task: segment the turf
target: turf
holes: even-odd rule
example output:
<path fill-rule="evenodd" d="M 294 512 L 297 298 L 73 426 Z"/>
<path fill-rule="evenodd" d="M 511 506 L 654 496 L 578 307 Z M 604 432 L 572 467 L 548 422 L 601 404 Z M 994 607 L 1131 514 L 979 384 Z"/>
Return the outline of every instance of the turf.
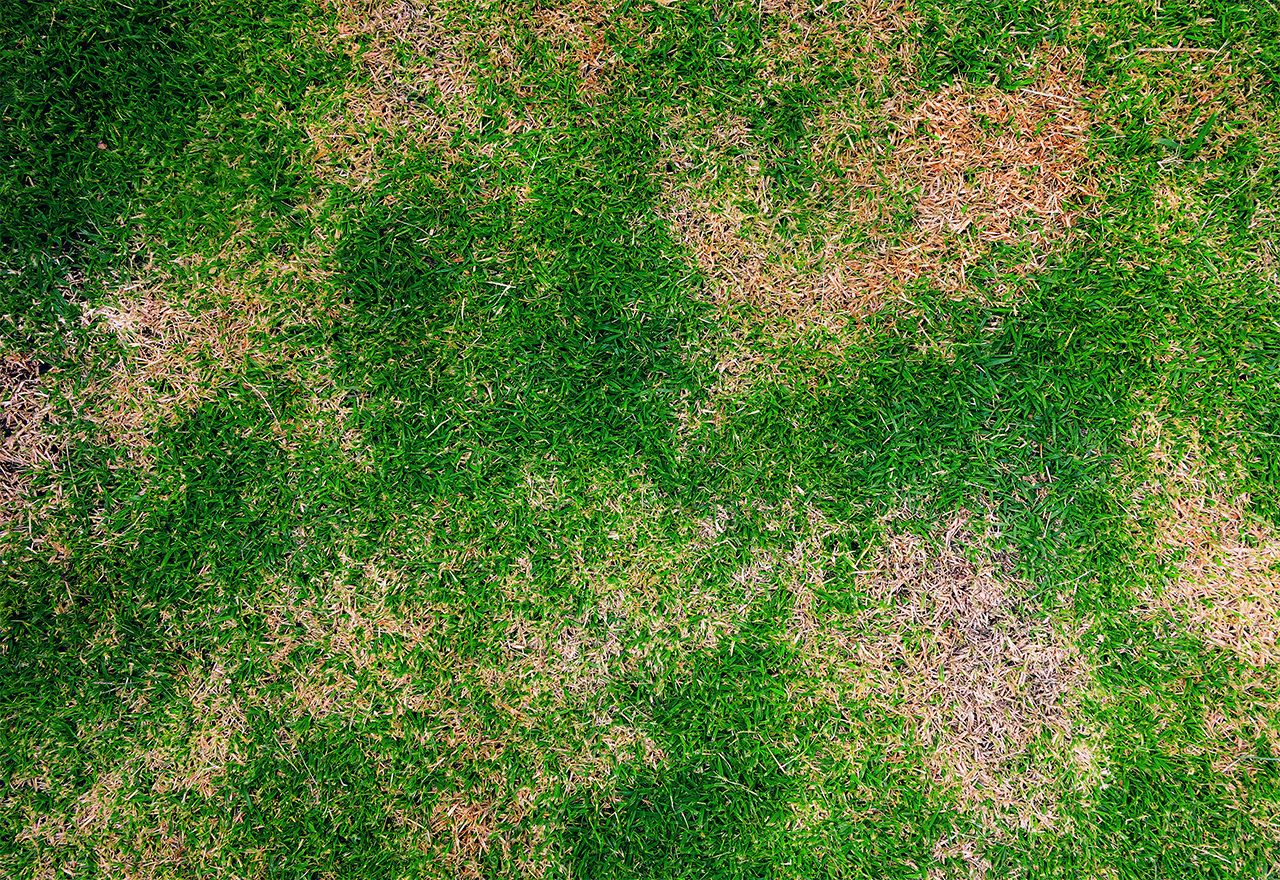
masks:
<path fill-rule="evenodd" d="M 655 877 L 1268 876 L 1280 859 L 1280 627 L 1280 318 L 1276 262 L 1280 12 L 1270 3 L 776 3 L 173 2 L 106 5 L 33 0 L 0 11 L 0 400 L 4 401 L 0 496 L 0 867 L 9 876 Z"/>

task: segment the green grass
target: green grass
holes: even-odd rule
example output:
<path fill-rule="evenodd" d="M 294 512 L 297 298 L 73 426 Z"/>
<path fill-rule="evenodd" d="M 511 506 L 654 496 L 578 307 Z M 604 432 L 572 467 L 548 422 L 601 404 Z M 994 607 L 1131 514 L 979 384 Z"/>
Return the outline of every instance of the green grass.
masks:
<path fill-rule="evenodd" d="M 1135 424 L 1154 414 L 1169 450 L 1198 450 L 1211 489 L 1246 495 L 1245 518 L 1280 526 L 1280 317 L 1275 270 L 1279 11 L 1263 3 L 1065 4 L 917 2 L 907 50 L 884 63 L 846 46 L 860 7 L 801 12 L 815 34 L 811 56 L 776 49 L 789 20 L 746 3 L 619 4 L 590 19 L 581 37 L 538 7 L 440 3 L 386 25 L 391 61 L 356 33 L 369 16 L 322 3 L 185 1 L 111 6 L 52 1 L 9 4 L 0 15 L 0 356 L 44 358 L 56 457 L 35 469 L 22 523 L 0 533 L 0 869 L 12 876 L 310 877 L 487 876 L 822 878 L 952 876 L 1263 877 L 1280 857 L 1274 657 L 1259 671 L 1159 601 L 1178 563 L 1157 541 L 1169 505 Z M 767 193 L 743 211 L 768 226 L 773 259 L 817 265 L 822 235 L 873 246 L 844 212 L 840 163 L 816 154 L 825 111 L 847 112 L 860 149 L 888 156 L 896 133 L 882 106 L 954 85 L 1030 88 L 1045 44 L 1082 57 L 1099 193 L 1073 237 L 1030 276 L 1014 272 L 1022 243 L 983 253 L 962 296 L 921 280 L 876 313 L 789 322 L 765 304 L 723 303 L 671 220 L 671 192 L 696 185 Z M 876 676 L 870 654 L 918 657 L 945 635 L 868 586 L 886 545 L 904 530 L 945 545 L 937 527 L 962 507 L 989 518 L 992 534 L 973 560 L 1011 559 L 1007 587 L 1018 612 L 1069 634 L 1088 671 L 1064 745 L 1047 726 L 1005 769 L 1011 778 L 1040 767 L 1052 821 L 1033 826 L 931 773 L 936 732 Z M 255 304 L 239 357 L 112 325 L 111 310 L 142 288 L 178 311 Z M 129 441 L 109 420 L 114 378 L 157 356 Z M 581 57 L 596 33 L 608 88 L 581 90 Z M 741 119 L 751 143 L 716 147 L 710 125 Z M 1224 75 L 1234 91 L 1190 109 L 1200 82 Z M 893 180 L 902 225 L 914 224 L 914 181 Z M 173 402 L 181 377 L 209 377 L 197 402 Z M 1247 749 L 1225 741 L 1217 717 L 1236 718 Z M 438 88 L 446 60 L 465 87 Z"/>

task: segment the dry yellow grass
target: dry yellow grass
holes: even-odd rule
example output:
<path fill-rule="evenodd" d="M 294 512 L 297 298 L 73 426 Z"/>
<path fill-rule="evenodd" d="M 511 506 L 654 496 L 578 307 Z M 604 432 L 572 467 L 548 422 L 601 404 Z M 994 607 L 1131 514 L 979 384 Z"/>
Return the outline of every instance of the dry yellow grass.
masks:
<path fill-rule="evenodd" d="M 578 94 L 587 103 L 610 91 L 620 70 L 621 59 L 608 48 L 607 38 L 609 30 L 617 16 L 619 3 L 596 0 L 574 0 L 570 3 L 544 8 L 535 13 L 536 23 L 535 34 L 557 50 L 564 70 L 574 75 L 578 83 Z"/>
<path fill-rule="evenodd" d="M 282 323 L 315 322 L 334 317 L 321 312 L 308 293 L 327 273 L 324 250 L 332 243 L 317 238 L 304 252 L 249 260 L 239 253 L 236 241 L 222 257 L 228 264 L 193 284 L 188 271 L 199 268 L 200 258 L 190 257 L 177 269 L 150 262 L 131 281 L 118 285 L 101 304 L 85 312 L 97 332 L 108 337 L 121 354 L 104 375 L 79 394 L 76 406 L 100 431 L 99 441 L 114 445 L 138 461 L 144 460 L 157 427 L 174 424 L 228 388 L 239 386 L 259 395 L 267 409 L 266 395 L 244 379 L 251 360 L 260 365 L 278 363 L 284 377 L 298 379 L 299 364 L 319 365 L 327 355 L 323 351 L 292 352 L 288 361 L 272 344 L 273 327 Z M 293 427 L 306 431 L 308 424 L 327 422 L 314 430 L 337 431 L 355 458 L 360 442 L 342 425 L 338 391 L 331 377 L 315 383 L 308 376 L 304 412 Z"/>
<path fill-rule="evenodd" d="M 1255 72 L 1245 73 L 1231 51 L 1225 48 L 1218 52 L 1168 55 L 1164 65 L 1143 65 L 1134 71 L 1135 85 L 1145 99 L 1144 108 L 1154 136 L 1168 138 L 1183 144 L 1194 142 L 1203 130 L 1204 136 L 1196 155 L 1197 160 L 1215 160 L 1223 157 L 1239 134 L 1266 134 L 1272 127 L 1273 115 L 1267 108 L 1264 97 L 1267 87 L 1264 76 Z"/>
<path fill-rule="evenodd" d="M 1161 608 L 1178 612 L 1210 645 L 1230 651 L 1255 668 L 1280 666 L 1280 536 L 1274 527 L 1249 513 L 1249 495 L 1231 487 L 1240 485 L 1242 465 L 1225 459 L 1216 468 L 1210 465 L 1202 438 L 1195 428 L 1162 420 L 1158 412 L 1136 419 L 1130 441 L 1147 453 L 1153 471 L 1148 481 L 1139 489 L 1134 502 L 1158 502 L 1157 549 L 1175 562 L 1179 577 L 1152 600 Z"/>
<path fill-rule="evenodd" d="M 475 34 L 451 21 L 444 5 L 403 0 L 364 2 L 357 0 L 331 0 L 338 22 L 335 39 L 361 58 L 362 74 L 358 82 L 346 84 L 346 112 L 314 125 L 310 132 L 320 179 L 358 189 L 370 182 L 385 146 L 401 136 L 412 143 L 428 144 L 443 152 L 456 130 L 476 131 L 480 118 L 466 103 L 474 93 L 475 70 L 466 47 Z"/>

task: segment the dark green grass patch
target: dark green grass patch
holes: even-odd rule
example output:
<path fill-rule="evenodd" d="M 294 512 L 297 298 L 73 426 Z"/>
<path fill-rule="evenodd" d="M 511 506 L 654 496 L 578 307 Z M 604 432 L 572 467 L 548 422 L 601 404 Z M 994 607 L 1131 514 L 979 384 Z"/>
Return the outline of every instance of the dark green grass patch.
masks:
<path fill-rule="evenodd" d="M 575 871 L 590 876 L 640 877 L 775 876 L 785 837 L 785 809 L 792 784 L 781 762 L 795 758 L 783 745 L 796 737 L 786 695 L 786 653 L 773 641 L 747 633 L 720 647 L 677 682 L 661 682 L 660 693 L 643 684 L 632 697 L 668 758 L 656 769 L 638 762 L 622 772 L 616 795 L 578 818 L 570 840 Z"/>
<path fill-rule="evenodd" d="M 1166 278 L 1108 267 L 1105 261 L 1086 258 L 1041 281 L 1027 302 L 1000 308 L 938 300 L 917 320 L 890 327 L 870 345 L 842 360 L 806 364 L 790 386 L 762 387 L 727 415 L 730 428 L 707 445 L 718 449 L 707 477 L 720 491 L 761 493 L 786 481 L 850 505 L 885 510 L 909 497 L 932 497 L 946 510 L 985 497 L 1009 513 L 1013 539 L 1033 555 L 1045 551 L 1042 542 L 1074 541 L 1096 532 L 1079 518 L 1100 522 L 1118 515 L 1109 500 L 1114 466 L 1127 454 L 1122 439 L 1133 413 L 1132 392 L 1150 378 L 1161 346 L 1149 313 Z M 918 334 L 948 339 L 947 356 L 919 353 Z"/>
<path fill-rule="evenodd" d="M 79 308 L 106 274 L 125 271 L 142 235 L 186 254 L 197 240 L 203 246 L 225 241 L 247 199 L 259 203 L 259 217 L 288 216 L 307 191 L 300 160 L 306 148 L 299 115 L 316 102 L 315 87 L 334 80 L 341 64 L 313 43 L 307 29 L 320 10 L 310 2 L 142 2 L 128 6 L 48 0 L 17 0 L 0 12 L 0 102 L 5 122 L 0 138 L 3 171 L 0 175 L 0 313 L 6 316 L 4 333 L 25 340 L 74 327 Z"/>
<path fill-rule="evenodd" d="M 1019 84 L 1026 58 L 1030 51 L 1041 44 L 1057 42 L 1062 38 L 1064 13 L 1032 0 L 1000 0 L 993 2 L 978 0 L 927 0 L 919 5 L 921 21 L 916 30 L 919 56 L 919 74 L 923 86 L 932 87 L 960 78 L 983 84 L 994 80 L 1003 88 L 1012 88 Z"/>
<path fill-rule="evenodd" d="M 350 211 L 339 255 L 351 317 L 334 329 L 334 347 L 349 381 L 365 398 L 360 410 L 388 486 L 439 495 L 449 483 L 511 480 L 521 464 L 550 459 L 580 470 L 607 460 L 668 473 L 672 466 L 674 408 L 679 396 L 695 387 L 692 367 L 685 355 L 697 332 L 695 301 L 689 296 L 690 273 L 652 215 L 654 188 L 644 173 L 652 145 L 641 127 L 623 124 L 517 143 L 512 167 L 487 170 L 477 159 L 475 170 L 435 185 L 411 182 L 428 179 L 434 167 L 429 155 L 385 179 L 376 196 Z M 517 204 L 512 190 L 527 186 L 527 200 Z M 475 190 L 490 188 L 499 194 L 486 202 Z"/>

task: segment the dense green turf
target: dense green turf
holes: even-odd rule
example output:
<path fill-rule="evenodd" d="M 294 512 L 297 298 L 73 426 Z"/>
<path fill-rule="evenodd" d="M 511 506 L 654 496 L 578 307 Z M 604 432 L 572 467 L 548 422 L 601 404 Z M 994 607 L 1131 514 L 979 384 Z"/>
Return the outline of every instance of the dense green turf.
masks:
<path fill-rule="evenodd" d="M 1255 514 L 1280 524 L 1280 317 L 1274 266 L 1280 13 L 1268 2 L 1127 4 L 917 3 L 917 79 L 884 87 L 926 91 L 958 80 L 1024 88 L 1029 53 L 1044 42 L 1075 46 L 1101 90 L 1092 147 L 1107 170 L 1079 237 L 1041 273 L 1018 278 L 995 250 L 975 270 L 966 300 L 916 284 L 908 301 L 837 332 L 817 325 L 782 334 L 768 309 L 719 312 L 663 210 L 671 119 L 742 118 L 754 138 L 716 172 L 765 180 L 771 201 L 751 206 L 800 250 L 833 206 L 812 146 L 822 108 L 849 107 L 872 148 L 890 135 L 859 59 L 822 45 L 794 83 L 765 78 L 769 40 L 785 23 L 750 4 L 625 4 L 597 28 L 618 62 L 606 94 L 583 96 L 556 30 L 537 32 L 534 7 L 447 6 L 445 31 L 503 35 L 465 43 L 473 74 L 465 96 L 391 90 L 427 113 L 473 113 L 444 139 L 366 130 L 374 151 L 364 172 L 325 176 L 308 130 L 337 124 L 344 98 L 375 79 L 323 4 L 184 2 L 159 3 L 10 2 L 0 14 L 0 354 L 41 355 L 61 365 L 45 386 L 61 398 L 56 462 L 38 473 L 35 525 L 7 533 L 0 569 L 0 866 L 9 875 L 352 877 L 562 874 L 586 877 L 967 877 L 962 841 L 999 876 L 1261 877 L 1276 864 L 1280 776 L 1264 729 L 1248 769 L 1218 772 L 1207 722 L 1215 712 L 1275 713 L 1242 661 L 1144 602 L 1170 572 L 1132 498 L 1150 468 L 1132 425 L 1155 406 L 1169 425 L 1190 426 Z M 798 592 L 783 560 L 802 551 L 823 568 L 811 612 L 835 630 L 878 605 L 858 580 L 904 504 L 928 523 L 964 507 L 989 509 L 1031 590 L 1027 604 L 1073 632 L 1094 668 L 1080 723 L 1097 730 L 1102 782 L 1060 765 L 1054 827 L 1030 832 L 1006 816 L 992 828 L 927 772 L 919 730 L 879 695 L 803 661 L 804 639 L 788 628 Z M 93 417 L 94 383 L 131 350 L 88 314 L 147 272 L 144 257 L 167 266 L 162 293 L 178 307 L 223 306 L 246 277 L 269 312 L 233 368 L 204 351 L 219 388 L 195 407 L 152 419 L 146 455 L 128 454 Z M 1262 125 L 1210 114 L 1175 132 L 1158 111 L 1177 92 L 1187 56 L 1138 52 L 1151 45 L 1229 51 Z M 726 394 L 715 390 L 717 357 L 745 347 L 770 369 Z M 1175 188 L 1191 208 L 1170 214 L 1161 188 Z M 302 279 L 277 267 L 311 252 Z"/>

